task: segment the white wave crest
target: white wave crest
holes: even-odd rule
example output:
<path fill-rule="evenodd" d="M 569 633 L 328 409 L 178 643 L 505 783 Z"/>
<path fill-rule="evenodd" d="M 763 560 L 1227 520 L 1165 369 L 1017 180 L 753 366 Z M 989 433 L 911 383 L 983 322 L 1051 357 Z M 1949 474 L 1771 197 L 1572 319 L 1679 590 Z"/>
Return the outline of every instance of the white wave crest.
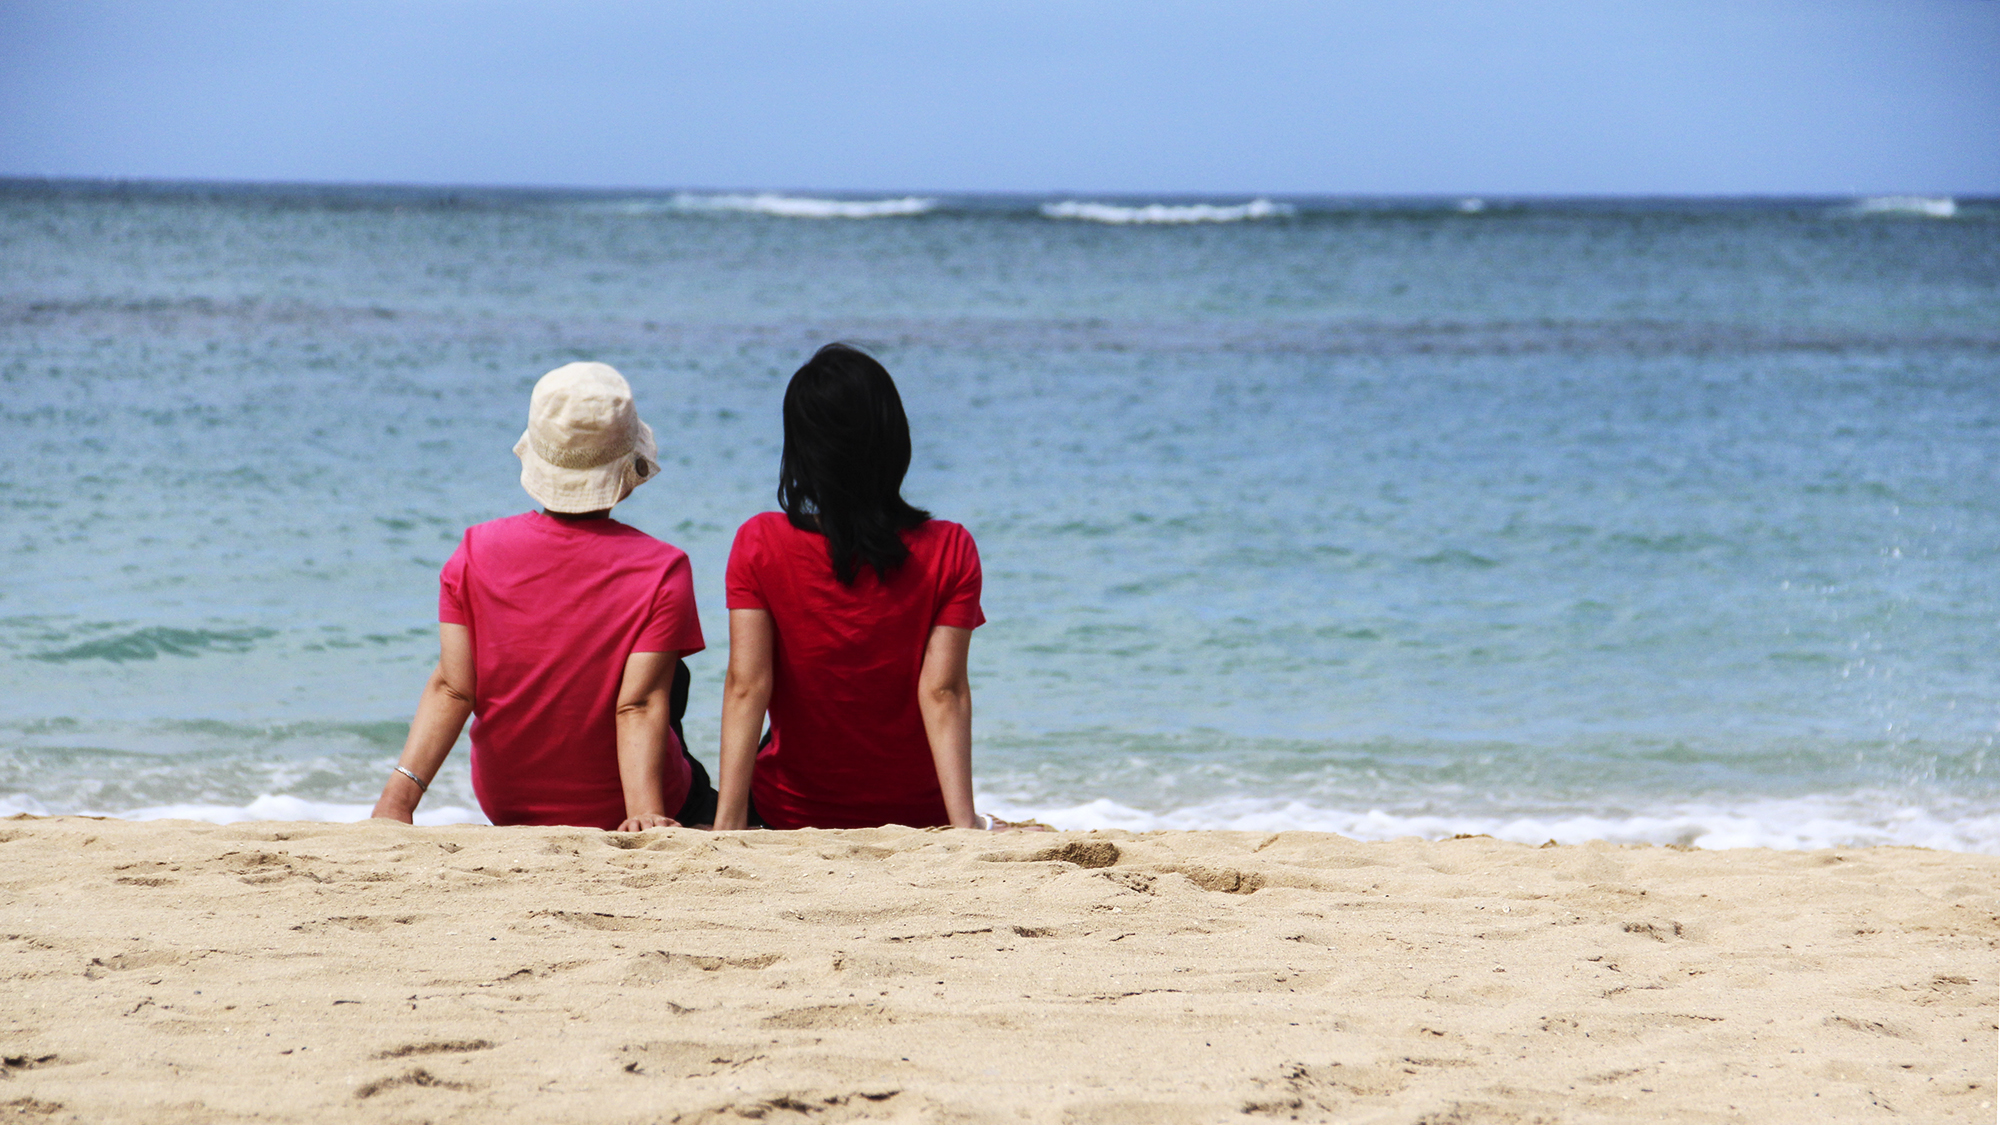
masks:
<path fill-rule="evenodd" d="M 1003 800 L 981 800 L 980 807 L 1008 820 L 1037 819 L 1059 829 L 1324 831 L 1366 841 L 1413 836 L 1441 840 L 1461 833 L 1484 834 L 1521 844 L 1606 842 L 1693 846 L 1708 849 L 1756 847 L 1790 850 L 1896 845 L 2000 855 L 2000 810 L 1969 811 L 1959 815 L 1907 805 L 1885 796 L 1755 799 L 1732 807 L 1689 803 L 1651 813 L 1616 816 L 1569 813 L 1546 815 L 1471 815 L 1394 813 L 1381 810 L 1330 809 L 1282 798 L 1238 798 L 1154 814 L 1104 799 L 1065 808 L 1032 807 Z"/>
<path fill-rule="evenodd" d="M 1835 796 L 1751 799 L 1738 804 L 1682 803 L 1643 813 L 1452 814 L 1328 808 L 1286 798 L 1235 798 L 1155 813 L 1103 799 L 1060 808 L 980 795 L 978 807 L 1008 820 L 1037 819 L 1059 829 L 1306 831 L 1330 832 L 1363 841 L 1410 837 L 1441 839 L 1460 834 L 1483 834 L 1521 844 L 1592 842 L 1693 846 L 1705 849 L 1755 847 L 1796 850 L 1892 845 L 2000 855 L 2000 808 L 1925 808 L 1883 792 Z M 53 810 L 27 794 L 0 795 L 0 815 L 95 815 L 142 821 L 173 819 L 225 824 L 255 821 L 359 822 L 368 818 L 369 805 L 320 802 L 282 794 L 260 796 L 243 807 L 188 803 L 109 812 Z M 488 823 L 475 808 L 442 806 L 420 810 L 415 821 L 422 826 Z"/>
<path fill-rule="evenodd" d="M 349 823 L 367 820 L 373 810 L 371 805 L 319 802 L 284 794 L 259 796 L 243 807 L 192 803 L 148 807 L 114 812 L 83 811 L 67 815 L 111 816 L 129 821 L 188 820 L 217 824 L 231 824 L 252 821 L 289 821 Z M 490 823 L 478 810 L 450 805 L 420 809 L 414 819 L 419 826 Z M 27 794 L 0 795 L 0 816 L 22 813 L 38 816 L 57 815 Z"/>
<path fill-rule="evenodd" d="M 1215 223 L 1265 219 L 1292 215 L 1296 211 L 1291 205 L 1260 198 L 1241 205 L 1190 204 L 1180 205 L 1154 204 L 1136 206 L 1069 200 L 1043 204 L 1040 209 L 1044 216 L 1055 219 L 1080 220 L 1118 225 Z"/>
<path fill-rule="evenodd" d="M 939 202 L 934 199 L 911 196 L 876 200 L 845 200 L 790 196 L 773 193 L 702 195 L 684 193 L 673 196 L 672 207 L 682 211 L 712 211 L 750 213 L 789 218 L 832 219 L 861 219 L 921 215 L 934 210 Z"/>
<path fill-rule="evenodd" d="M 22 815 L 33 816 L 44 816 L 51 815 L 44 803 L 25 793 L 0 794 L 0 818 Z"/>
<path fill-rule="evenodd" d="M 1906 216 L 1948 219 L 1957 215 L 1957 204 L 1953 197 L 1932 197 L 1908 195 L 1895 195 L 1867 198 L 1857 201 L 1850 209 L 1850 214 L 1861 215 Z"/>

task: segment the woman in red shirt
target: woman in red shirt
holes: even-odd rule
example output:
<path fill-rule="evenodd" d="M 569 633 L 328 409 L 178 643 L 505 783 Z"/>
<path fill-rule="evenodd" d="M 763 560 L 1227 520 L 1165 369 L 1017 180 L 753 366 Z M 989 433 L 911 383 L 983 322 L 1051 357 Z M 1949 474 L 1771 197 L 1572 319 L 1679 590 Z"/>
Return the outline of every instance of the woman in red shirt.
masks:
<path fill-rule="evenodd" d="M 778 511 L 753 516 L 737 533 L 726 572 L 731 644 L 723 707 L 716 830 L 741 829 L 756 821 L 770 827 L 984 826 L 974 810 L 971 781 L 971 704 L 966 662 L 972 630 L 982 623 L 980 566 L 974 541 L 961 525 L 935 519 L 904 501 L 899 492 L 912 455 L 907 419 L 892 379 L 880 364 L 855 348 L 833 343 L 819 350 L 794 376 L 785 394 Z M 758 735 L 768 713 L 771 729 L 760 748 Z"/>
<path fill-rule="evenodd" d="M 443 569 L 440 586 L 440 660 L 421 696 L 404 751 L 386 783 L 373 815 L 407 822 L 468 719 L 472 718 L 472 782 L 482 808 L 495 824 L 560 824 L 632 831 L 708 820 L 713 798 L 705 772 L 684 750 L 673 711 L 685 701 L 679 659 L 704 647 L 686 554 L 608 516 L 613 506 L 659 472 L 654 432 L 636 415 L 628 382 L 614 369 L 602 363 L 572 363 L 547 373 L 533 389 L 528 429 L 513 450 L 522 461 L 522 485 L 544 509 L 473 526 Z"/>

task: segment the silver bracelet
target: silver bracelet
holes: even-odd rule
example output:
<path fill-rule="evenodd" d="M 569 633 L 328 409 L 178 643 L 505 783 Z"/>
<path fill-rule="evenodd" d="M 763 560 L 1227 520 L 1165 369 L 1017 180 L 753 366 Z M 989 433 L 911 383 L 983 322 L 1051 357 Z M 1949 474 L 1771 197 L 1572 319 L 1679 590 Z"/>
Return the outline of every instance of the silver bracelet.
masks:
<path fill-rule="evenodd" d="M 392 767 L 394 772 L 400 773 L 419 786 L 420 793 L 427 793 L 428 783 L 413 771 L 399 764 L 398 764 Z"/>

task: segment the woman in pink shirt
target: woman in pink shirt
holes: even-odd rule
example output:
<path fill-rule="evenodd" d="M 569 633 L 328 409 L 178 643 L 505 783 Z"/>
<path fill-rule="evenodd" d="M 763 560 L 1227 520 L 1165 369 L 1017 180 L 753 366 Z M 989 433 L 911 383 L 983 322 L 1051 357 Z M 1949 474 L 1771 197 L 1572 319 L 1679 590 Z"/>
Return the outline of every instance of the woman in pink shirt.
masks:
<path fill-rule="evenodd" d="M 972 630 L 984 622 L 978 550 L 963 526 L 931 518 L 899 495 L 912 453 L 907 419 L 893 382 L 879 362 L 853 348 L 835 343 L 819 350 L 792 378 L 783 403 L 784 434 L 778 497 L 782 509 L 746 521 L 736 536 L 726 572 L 731 644 L 725 689 L 716 829 L 867 826 L 888 825 L 979 827 L 971 786 L 971 702 L 966 662 Z M 759 732 L 768 713 L 771 729 L 760 748 Z"/>
<path fill-rule="evenodd" d="M 653 432 L 636 414 L 627 382 L 602 363 L 571 363 L 544 375 L 533 391 L 528 429 L 516 446 L 524 488 L 545 508 L 469 528 L 440 578 L 440 661 L 425 687 L 404 749 L 373 812 L 406 823 L 471 716 L 472 781 L 482 809 L 495 824 L 560 824 L 632 831 L 711 819 L 714 798 L 705 771 L 688 755 L 676 729 L 675 697 L 685 707 L 685 673 L 678 660 L 704 648 L 686 554 L 608 516 L 612 506 L 659 472 Z"/>

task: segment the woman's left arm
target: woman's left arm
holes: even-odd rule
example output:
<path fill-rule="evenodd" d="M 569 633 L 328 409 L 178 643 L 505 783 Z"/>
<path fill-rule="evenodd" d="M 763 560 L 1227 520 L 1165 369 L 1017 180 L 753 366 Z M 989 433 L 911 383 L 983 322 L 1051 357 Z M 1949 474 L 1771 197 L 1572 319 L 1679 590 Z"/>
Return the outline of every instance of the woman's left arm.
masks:
<path fill-rule="evenodd" d="M 972 704 L 967 667 L 971 629 L 941 625 L 933 628 L 927 642 L 918 684 L 919 705 L 948 815 L 953 827 L 978 828 L 983 826 L 973 806 L 971 754 Z"/>
<path fill-rule="evenodd" d="M 679 825 L 664 807 L 664 776 L 666 755 L 671 744 L 668 728 L 671 673 L 679 656 L 677 652 L 631 654 L 627 659 L 616 703 L 616 739 L 618 767 L 628 816 L 618 829 L 626 832 Z"/>

